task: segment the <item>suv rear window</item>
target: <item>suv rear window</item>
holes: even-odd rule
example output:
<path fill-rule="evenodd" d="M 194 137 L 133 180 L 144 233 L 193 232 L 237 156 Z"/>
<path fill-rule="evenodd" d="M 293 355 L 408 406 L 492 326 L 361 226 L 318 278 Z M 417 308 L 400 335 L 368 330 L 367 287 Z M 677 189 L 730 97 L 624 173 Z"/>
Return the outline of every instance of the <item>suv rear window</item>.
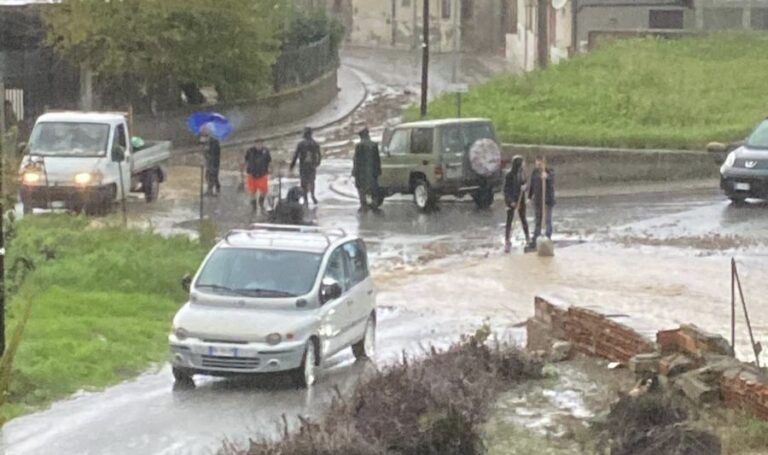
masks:
<path fill-rule="evenodd" d="M 416 154 L 428 154 L 432 153 L 433 135 L 433 130 L 430 128 L 417 128 L 412 130 L 411 143 L 411 153 Z"/>
<path fill-rule="evenodd" d="M 470 124 L 458 124 L 445 126 L 441 128 L 441 141 L 442 153 L 448 154 L 463 153 L 475 142 L 480 139 L 490 139 L 495 140 L 495 134 L 492 125 L 487 123 L 472 123 Z"/>

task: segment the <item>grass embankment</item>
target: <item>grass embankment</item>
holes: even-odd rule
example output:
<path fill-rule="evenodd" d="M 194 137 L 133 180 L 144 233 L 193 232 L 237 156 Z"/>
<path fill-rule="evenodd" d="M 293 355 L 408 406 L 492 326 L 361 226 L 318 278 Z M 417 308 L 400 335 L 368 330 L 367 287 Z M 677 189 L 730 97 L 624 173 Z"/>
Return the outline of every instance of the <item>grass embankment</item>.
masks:
<path fill-rule="evenodd" d="M 194 271 L 204 253 L 198 244 L 183 237 L 164 238 L 156 234 L 112 226 L 91 227 L 87 219 L 68 216 L 36 216 L 19 221 L 9 247 L 7 262 L 9 288 L 13 294 L 9 307 L 9 325 L 13 326 L 27 304 L 32 304 L 32 312 L 15 359 L 8 402 L 2 411 L 2 416 L 11 417 L 66 396 L 82 388 L 99 388 L 136 375 L 153 362 L 163 361 L 167 354 L 167 337 L 172 316 L 186 297 L 178 282 L 184 273 Z M 25 269 L 30 269 L 19 288 L 14 289 Z"/>
<path fill-rule="evenodd" d="M 502 141 L 517 143 L 643 148 L 668 148 L 701 149 L 709 141 L 724 141 L 740 139 L 768 114 L 765 76 L 768 72 L 768 35 L 731 33 L 677 40 L 646 39 L 618 41 L 598 50 L 543 70 L 521 75 L 505 75 L 473 88 L 463 99 L 462 116 L 491 117 Z M 437 98 L 429 106 L 430 118 L 454 117 L 456 113 L 456 95 L 449 94 Z M 410 121 L 418 117 L 418 112 L 411 108 L 406 116 Z"/>

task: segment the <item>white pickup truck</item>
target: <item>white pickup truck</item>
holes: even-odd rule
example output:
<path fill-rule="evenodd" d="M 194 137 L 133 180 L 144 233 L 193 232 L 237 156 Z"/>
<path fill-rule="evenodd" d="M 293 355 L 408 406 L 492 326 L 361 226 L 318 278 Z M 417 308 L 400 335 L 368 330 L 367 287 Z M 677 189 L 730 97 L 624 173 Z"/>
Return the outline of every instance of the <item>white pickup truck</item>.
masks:
<path fill-rule="evenodd" d="M 62 207 L 75 211 L 84 211 L 89 214 L 104 214 L 129 191 L 144 193 L 147 203 L 157 199 L 160 183 L 166 179 L 171 143 L 166 141 L 145 142 L 130 136 L 128 116 L 122 113 L 94 112 L 56 112 L 43 114 L 37 120 L 30 136 L 20 168 L 20 197 L 25 213 L 31 213 L 34 208 Z"/>

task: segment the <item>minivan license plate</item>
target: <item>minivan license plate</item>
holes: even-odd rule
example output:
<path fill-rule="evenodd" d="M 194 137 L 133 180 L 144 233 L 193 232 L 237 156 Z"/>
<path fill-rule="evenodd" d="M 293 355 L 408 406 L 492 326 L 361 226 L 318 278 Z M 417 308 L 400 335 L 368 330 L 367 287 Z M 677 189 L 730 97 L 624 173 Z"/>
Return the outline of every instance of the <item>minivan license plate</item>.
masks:
<path fill-rule="evenodd" d="M 734 189 L 738 191 L 749 191 L 750 189 L 750 184 L 745 182 L 736 182 L 734 185 Z"/>
<path fill-rule="evenodd" d="M 226 347 L 208 346 L 208 355 L 220 357 L 238 357 L 238 348 L 230 347 Z"/>

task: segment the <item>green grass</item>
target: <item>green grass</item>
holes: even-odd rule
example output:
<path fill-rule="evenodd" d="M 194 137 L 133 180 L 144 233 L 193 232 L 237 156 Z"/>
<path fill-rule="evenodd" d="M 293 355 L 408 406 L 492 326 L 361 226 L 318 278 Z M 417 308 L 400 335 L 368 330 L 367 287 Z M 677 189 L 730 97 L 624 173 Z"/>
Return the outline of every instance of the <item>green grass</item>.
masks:
<path fill-rule="evenodd" d="M 768 115 L 768 34 L 723 33 L 710 36 L 675 40 L 645 39 L 618 41 L 598 50 L 541 71 L 520 75 L 504 75 L 472 88 L 463 100 L 462 116 L 491 117 L 502 141 L 520 143 L 598 146 L 641 148 L 673 148 L 700 149 L 711 140 L 725 141 L 743 138 L 760 120 Z M 428 106 L 431 119 L 456 116 L 455 95 L 449 94 L 437 98 Z M 418 118 L 418 111 L 412 108 L 406 114 L 406 120 Z"/>
<path fill-rule="evenodd" d="M 21 316 L 26 303 L 32 304 L 32 311 L 15 359 L 8 403 L 1 412 L 4 417 L 13 416 L 47 404 L 81 389 L 100 388 L 134 376 L 155 362 L 163 361 L 167 355 L 167 335 L 173 315 L 186 297 L 179 283 L 181 275 L 195 270 L 205 253 L 198 244 L 184 237 L 165 238 L 152 233 L 112 226 L 92 227 L 85 218 L 66 216 L 32 216 L 19 222 L 9 248 L 8 268 L 22 257 L 34 264 L 34 269 L 28 273 L 10 301 L 9 318 L 10 327 Z M 16 274 L 10 277 L 17 282 L 21 279 Z"/>

